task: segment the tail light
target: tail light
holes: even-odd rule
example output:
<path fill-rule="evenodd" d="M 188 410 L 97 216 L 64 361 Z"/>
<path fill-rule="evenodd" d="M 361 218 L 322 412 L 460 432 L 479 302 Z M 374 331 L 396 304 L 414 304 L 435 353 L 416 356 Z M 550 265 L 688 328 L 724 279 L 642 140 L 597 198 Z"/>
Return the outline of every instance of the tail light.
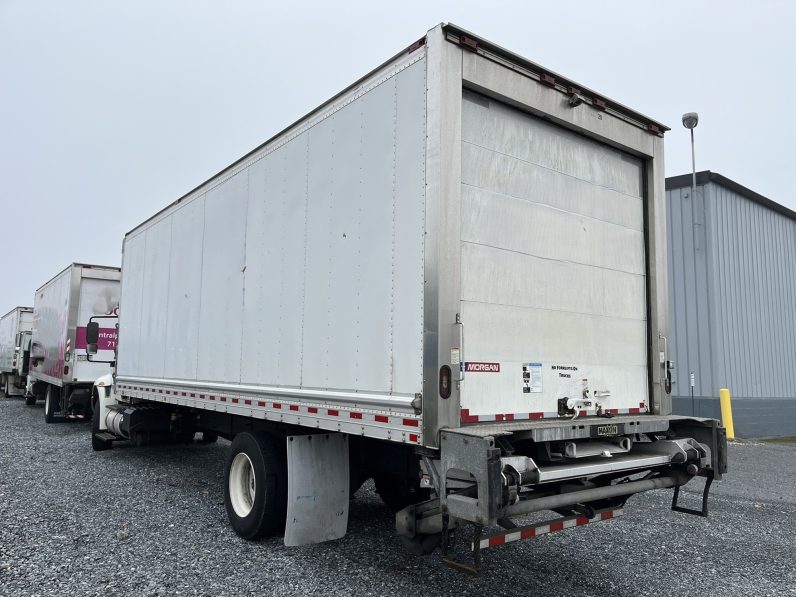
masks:
<path fill-rule="evenodd" d="M 444 365 L 440 368 L 439 379 L 439 393 L 442 399 L 447 399 L 451 396 L 451 369 L 448 365 Z"/>

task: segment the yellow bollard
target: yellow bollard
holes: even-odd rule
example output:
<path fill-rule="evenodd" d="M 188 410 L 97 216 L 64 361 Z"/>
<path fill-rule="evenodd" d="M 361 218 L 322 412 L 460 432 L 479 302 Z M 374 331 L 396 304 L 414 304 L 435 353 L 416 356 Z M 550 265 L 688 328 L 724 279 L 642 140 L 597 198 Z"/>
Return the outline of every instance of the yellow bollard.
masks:
<path fill-rule="evenodd" d="M 730 390 L 725 388 L 726 389 L 720 389 L 720 402 L 722 423 L 726 431 L 728 441 L 729 440 L 735 440 L 731 403 L 731 395 Z"/>

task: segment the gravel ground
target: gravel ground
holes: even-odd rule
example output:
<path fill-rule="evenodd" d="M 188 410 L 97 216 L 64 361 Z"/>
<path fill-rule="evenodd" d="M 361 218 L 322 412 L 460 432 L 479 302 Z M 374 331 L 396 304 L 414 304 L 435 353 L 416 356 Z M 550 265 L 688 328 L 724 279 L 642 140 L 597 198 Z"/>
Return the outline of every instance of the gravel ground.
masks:
<path fill-rule="evenodd" d="M 368 483 L 357 494 L 351 505 L 348 536 L 339 541 L 303 548 L 286 548 L 278 538 L 252 544 L 237 537 L 227 524 L 222 491 L 222 472 L 227 444 L 132 448 L 121 443 L 108 452 L 92 453 L 87 423 L 45 425 L 41 405 L 31 409 L 18 399 L 0 399 L 0 595 L 244 595 L 249 594 L 460 595 L 796 595 L 796 446 L 743 443 L 730 446 L 730 476 L 714 486 L 709 520 L 670 512 L 671 491 L 660 491 L 633 497 L 623 518 L 489 550 L 484 553 L 485 573 L 474 579 L 441 566 L 439 553 L 420 558 L 406 554 L 394 532 L 392 517 Z M 685 497 L 696 506 L 698 487 L 690 487 Z"/>

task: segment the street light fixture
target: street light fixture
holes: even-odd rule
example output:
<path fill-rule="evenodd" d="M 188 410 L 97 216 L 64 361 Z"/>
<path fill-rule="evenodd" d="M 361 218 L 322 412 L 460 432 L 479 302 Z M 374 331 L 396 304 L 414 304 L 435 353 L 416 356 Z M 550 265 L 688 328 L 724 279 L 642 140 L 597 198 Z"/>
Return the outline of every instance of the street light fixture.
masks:
<path fill-rule="evenodd" d="M 682 122 L 684 127 L 690 130 L 691 138 L 692 160 L 692 198 L 694 198 L 696 193 L 696 180 L 695 163 L 694 140 L 694 128 L 697 126 L 699 119 L 698 113 L 694 112 L 684 113 L 682 117 Z"/>

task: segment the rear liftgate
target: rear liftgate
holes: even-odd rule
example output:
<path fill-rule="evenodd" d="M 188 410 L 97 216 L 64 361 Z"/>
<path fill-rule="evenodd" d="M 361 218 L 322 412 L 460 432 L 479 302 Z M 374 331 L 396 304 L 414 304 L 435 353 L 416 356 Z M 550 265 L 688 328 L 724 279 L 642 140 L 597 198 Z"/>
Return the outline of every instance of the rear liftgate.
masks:
<path fill-rule="evenodd" d="M 648 415 L 641 418 L 615 417 L 610 424 L 626 435 L 596 439 L 603 422 L 580 420 L 578 425 L 570 428 L 548 424 L 542 427 L 510 431 L 511 425 L 489 425 L 442 431 L 441 460 L 423 457 L 424 484 L 435 488 L 439 497 L 404 509 L 396 517 L 397 530 L 405 540 L 421 544 L 429 537 L 440 535 L 445 564 L 473 575 L 481 570 L 481 550 L 570 528 L 612 519 L 622 514 L 626 499 L 637 493 L 654 489 L 675 488 L 672 510 L 707 517 L 707 498 L 712 480 L 726 471 L 726 436 L 715 420 L 673 419 Z M 696 476 L 706 477 L 701 511 L 678 506 L 679 488 Z M 515 454 L 509 438 L 518 443 L 530 439 L 536 443 L 557 446 L 561 451 L 553 461 Z M 465 526 L 471 526 L 470 563 L 453 556 L 457 535 L 463 533 Z M 550 509 L 562 517 L 520 526 L 511 519 Z M 499 526 L 505 530 L 484 534 L 484 527 Z M 555 434 L 555 443 L 548 443 Z"/>

